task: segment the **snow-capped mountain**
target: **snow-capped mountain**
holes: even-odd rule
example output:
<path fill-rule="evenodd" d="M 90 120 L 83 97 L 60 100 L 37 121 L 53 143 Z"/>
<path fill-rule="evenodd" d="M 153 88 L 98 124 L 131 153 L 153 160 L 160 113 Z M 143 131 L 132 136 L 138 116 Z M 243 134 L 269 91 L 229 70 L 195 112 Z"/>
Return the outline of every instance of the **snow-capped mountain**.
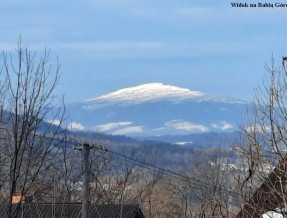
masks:
<path fill-rule="evenodd" d="M 104 95 L 98 97 L 93 99 L 89 99 L 84 102 L 90 103 L 95 102 L 124 103 L 136 104 L 140 103 L 156 101 L 161 100 L 180 101 L 186 99 L 194 99 L 205 96 L 205 94 L 201 92 L 197 91 L 192 91 L 188 89 L 164 84 L 160 83 L 148 83 L 150 84 L 145 84 L 133 87 L 126 88 Z"/>
<path fill-rule="evenodd" d="M 160 83 L 150 83 L 132 87 L 126 88 L 94 98 L 85 100 L 82 102 L 68 105 L 67 109 L 73 122 L 70 124 L 70 128 L 82 130 L 98 131 L 110 134 L 121 135 L 154 135 L 177 134 L 186 134 L 198 132 L 219 131 L 229 131 L 236 130 L 242 114 L 245 110 L 246 102 L 229 97 L 221 97 L 208 95 L 202 92 Z"/>
<path fill-rule="evenodd" d="M 224 102 L 231 103 L 245 103 L 234 98 L 210 96 L 203 93 L 199 91 L 192 91 L 186 88 L 182 88 L 174 86 L 161 83 L 150 83 L 142 85 L 121 89 L 111 93 L 97 97 L 97 98 L 88 99 L 84 101 L 86 109 L 91 109 L 104 105 L 111 104 L 118 104 L 128 106 L 126 105 L 140 104 L 148 102 L 165 101 L 163 100 L 169 101 L 175 103 L 179 103 L 188 100 L 199 101 L 197 102 L 204 101 Z"/>

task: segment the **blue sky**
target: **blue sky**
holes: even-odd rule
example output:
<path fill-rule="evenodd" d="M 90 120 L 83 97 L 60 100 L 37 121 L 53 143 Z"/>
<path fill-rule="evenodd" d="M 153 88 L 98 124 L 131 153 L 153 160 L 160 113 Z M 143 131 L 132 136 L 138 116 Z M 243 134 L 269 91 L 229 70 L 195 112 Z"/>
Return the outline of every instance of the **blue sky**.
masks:
<path fill-rule="evenodd" d="M 24 44 L 35 50 L 42 50 L 45 46 L 51 49 L 51 63 L 58 55 L 61 65 L 61 80 L 57 91 L 59 95 L 65 94 L 66 103 L 75 102 L 94 97 L 122 88 L 150 82 L 160 82 L 200 91 L 209 94 L 226 95 L 244 99 L 252 99 L 253 91 L 260 83 L 265 73 L 264 66 L 269 63 L 273 53 L 277 65 L 280 65 L 282 56 L 287 55 L 287 8 L 231 8 L 230 1 L 198 0 L 183 0 L 179 1 L 169 0 L 95 0 L 79 1 L 71 0 L 67 1 L 13 0 L 6 1 L 0 0 L 0 50 L 11 51 L 16 47 L 20 33 Z"/>

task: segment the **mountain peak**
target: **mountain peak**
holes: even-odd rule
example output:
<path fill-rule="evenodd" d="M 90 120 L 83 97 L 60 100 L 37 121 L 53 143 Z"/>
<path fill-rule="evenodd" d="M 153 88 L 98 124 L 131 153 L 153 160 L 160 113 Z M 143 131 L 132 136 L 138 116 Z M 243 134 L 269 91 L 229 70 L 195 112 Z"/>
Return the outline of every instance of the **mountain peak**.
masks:
<path fill-rule="evenodd" d="M 100 96 L 96 98 L 85 100 L 85 102 L 95 102 L 93 101 L 100 102 L 121 102 L 140 103 L 161 100 L 174 100 L 176 101 L 186 99 L 196 98 L 205 96 L 205 94 L 201 92 L 197 91 L 192 91 L 186 88 L 182 88 L 174 86 L 161 83 L 146 83 L 148 84 L 137 85 L 139 86 L 130 87 L 118 90 L 105 95 Z"/>
<path fill-rule="evenodd" d="M 234 98 L 208 95 L 198 91 L 191 91 L 190 89 L 178 87 L 161 83 L 150 83 L 122 89 L 91 99 L 71 105 L 67 109 L 74 120 L 74 124 L 81 128 L 92 131 L 98 131 L 110 134 L 147 135 L 156 135 L 185 134 L 212 131 L 230 131 L 235 129 L 237 119 L 247 104 Z"/>

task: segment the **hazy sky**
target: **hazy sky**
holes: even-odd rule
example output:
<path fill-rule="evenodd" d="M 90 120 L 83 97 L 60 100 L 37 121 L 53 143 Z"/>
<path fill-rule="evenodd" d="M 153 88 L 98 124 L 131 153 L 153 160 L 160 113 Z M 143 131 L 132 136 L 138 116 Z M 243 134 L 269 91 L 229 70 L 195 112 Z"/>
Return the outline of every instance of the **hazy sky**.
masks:
<path fill-rule="evenodd" d="M 65 95 L 66 102 L 74 102 L 95 97 L 122 88 L 150 82 L 160 82 L 200 91 L 209 94 L 226 95 L 246 99 L 251 98 L 253 94 L 253 89 L 257 87 L 265 73 L 264 64 L 269 64 L 272 54 L 275 58 L 276 64 L 280 65 L 282 56 L 287 55 L 287 8 L 232 8 L 228 0 L 141 0 L 89 0 L 85 1 L 65 0 L 58 1 L 22 0 L 0 0 L 0 50 L 12 51 L 17 45 L 17 41 L 21 33 L 23 43 L 36 50 L 42 50 L 45 46 L 51 49 L 51 63 L 58 55 L 61 65 L 61 81 L 57 93 Z"/>

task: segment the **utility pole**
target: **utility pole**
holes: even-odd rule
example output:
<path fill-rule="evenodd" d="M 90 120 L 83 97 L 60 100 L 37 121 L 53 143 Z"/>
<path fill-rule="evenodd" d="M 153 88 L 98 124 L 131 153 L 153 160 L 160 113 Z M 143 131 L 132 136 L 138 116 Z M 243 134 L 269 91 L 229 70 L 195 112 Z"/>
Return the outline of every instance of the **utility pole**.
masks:
<path fill-rule="evenodd" d="M 87 143 L 84 143 L 82 146 L 78 147 L 74 147 L 74 149 L 82 151 L 82 156 L 83 174 L 83 184 L 82 188 L 83 192 L 82 201 L 82 218 L 87 218 L 89 217 L 89 213 L 90 195 L 90 189 L 89 185 L 90 181 L 90 172 L 89 157 L 90 149 L 94 148 Z"/>

